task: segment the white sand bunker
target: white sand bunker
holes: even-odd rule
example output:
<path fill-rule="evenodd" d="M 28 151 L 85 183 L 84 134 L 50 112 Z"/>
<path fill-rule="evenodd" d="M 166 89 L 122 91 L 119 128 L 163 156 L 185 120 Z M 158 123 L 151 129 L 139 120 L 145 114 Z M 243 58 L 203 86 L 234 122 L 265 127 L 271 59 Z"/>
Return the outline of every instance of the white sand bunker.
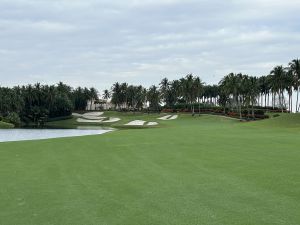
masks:
<path fill-rule="evenodd" d="M 90 112 L 82 114 L 78 113 L 72 113 L 72 116 L 77 117 L 82 117 L 86 119 L 99 119 L 100 116 L 103 115 L 104 112 Z"/>
<path fill-rule="evenodd" d="M 87 119 L 79 118 L 78 117 L 77 122 L 84 123 L 113 123 L 121 120 L 120 118 L 116 118 L 112 117 L 106 120 L 105 121 L 106 117 L 99 117 L 99 119 Z"/>
<path fill-rule="evenodd" d="M 104 112 L 87 112 L 89 113 L 84 113 L 83 116 L 92 116 L 97 117 L 103 115 Z"/>
<path fill-rule="evenodd" d="M 170 115 L 165 115 L 167 116 L 164 116 L 157 119 L 164 120 L 173 120 L 178 118 L 178 115 L 172 115 L 174 116 Z"/>
<path fill-rule="evenodd" d="M 84 115 L 77 113 L 72 113 L 72 116 L 77 117 L 82 117 Z"/>
<path fill-rule="evenodd" d="M 100 123 L 104 120 L 103 119 L 93 120 L 86 119 L 80 118 L 79 118 L 78 117 L 77 122 L 84 123 Z"/>
<path fill-rule="evenodd" d="M 104 119 L 107 117 L 93 116 L 83 115 L 82 118 L 90 120 L 95 120 Z"/>
<path fill-rule="evenodd" d="M 110 123 L 117 122 L 121 120 L 120 118 L 114 118 L 112 117 L 107 120 L 101 121 L 104 123 Z"/>
<path fill-rule="evenodd" d="M 133 126 L 143 126 L 146 121 L 139 120 L 136 120 L 132 121 L 124 125 Z"/>
<path fill-rule="evenodd" d="M 149 122 L 148 121 L 147 126 L 155 126 L 159 124 L 156 122 Z"/>

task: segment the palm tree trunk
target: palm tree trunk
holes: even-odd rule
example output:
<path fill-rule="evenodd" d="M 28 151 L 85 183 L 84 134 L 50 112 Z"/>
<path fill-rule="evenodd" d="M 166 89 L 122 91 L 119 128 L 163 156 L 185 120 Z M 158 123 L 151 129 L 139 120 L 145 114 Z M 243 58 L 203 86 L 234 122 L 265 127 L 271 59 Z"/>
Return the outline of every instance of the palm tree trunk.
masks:
<path fill-rule="evenodd" d="M 291 114 L 291 96 L 289 92 L 289 98 L 288 102 L 289 106 L 289 111 Z"/>
<path fill-rule="evenodd" d="M 298 111 L 298 107 L 299 93 L 299 86 L 297 89 L 297 94 L 296 107 L 296 114 Z"/>
<path fill-rule="evenodd" d="M 293 109 L 293 103 L 292 102 L 293 98 L 293 94 L 291 91 L 290 96 L 291 94 L 290 101 L 290 113 L 292 113 Z"/>
<path fill-rule="evenodd" d="M 254 105 L 253 100 L 251 101 L 252 105 L 252 114 L 253 120 L 255 118 L 254 111 Z"/>
<path fill-rule="evenodd" d="M 239 98 L 238 96 L 238 101 L 239 109 L 240 121 L 242 119 L 241 106 L 240 96 Z"/>
<path fill-rule="evenodd" d="M 199 109 L 198 113 L 200 117 L 201 112 L 201 108 L 200 97 L 199 99 L 199 106 L 198 111 Z"/>

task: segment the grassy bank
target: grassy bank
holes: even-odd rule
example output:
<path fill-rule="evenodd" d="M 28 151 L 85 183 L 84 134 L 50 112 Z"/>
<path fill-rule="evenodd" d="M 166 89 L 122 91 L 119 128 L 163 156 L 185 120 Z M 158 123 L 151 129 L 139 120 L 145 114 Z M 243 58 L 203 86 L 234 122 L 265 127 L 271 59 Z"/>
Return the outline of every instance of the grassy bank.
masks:
<path fill-rule="evenodd" d="M 0 121 L 0 129 L 7 129 L 12 128 L 15 126 L 12 124 Z"/>
<path fill-rule="evenodd" d="M 235 120 L 214 116 L 191 117 L 190 115 L 181 115 L 177 120 L 160 122 L 164 125 L 158 129 L 120 130 L 105 135 L 9 143 L 0 143 L 0 178 L 1 182 L 0 193 L 0 223 L 8 225 L 55 224 L 82 224 L 163 225 L 177 224 L 184 225 L 208 224 L 221 225 L 262 225 L 300 225 L 300 160 L 299 141 L 300 129 L 293 127 L 271 126 L 264 121 L 248 123 L 242 123 Z M 282 124 L 277 120 L 290 120 L 290 117 L 278 117 L 273 122 Z M 123 115 L 125 119 L 132 120 L 133 117 Z"/>

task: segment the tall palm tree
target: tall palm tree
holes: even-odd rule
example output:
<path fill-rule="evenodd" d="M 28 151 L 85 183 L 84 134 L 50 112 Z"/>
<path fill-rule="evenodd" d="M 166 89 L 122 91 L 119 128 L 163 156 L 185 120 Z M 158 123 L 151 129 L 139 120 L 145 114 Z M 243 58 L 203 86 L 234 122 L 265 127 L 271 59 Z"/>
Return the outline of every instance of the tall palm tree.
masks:
<path fill-rule="evenodd" d="M 108 100 L 111 96 L 110 91 L 107 89 L 106 88 L 103 92 L 103 95 L 102 96 L 105 101 L 106 99 L 106 110 L 108 107 Z"/>
<path fill-rule="evenodd" d="M 89 89 L 89 100 L 91 104 L 90 105 L 90 110 L 92 110 L 92 104 L 99 99 L 98 95 L 98 91 L 94 88 L 93 87 Z"/>
<path fill-rule="evenodd" d="M 168 79 L 167 78 L 163 78 L 160 83 L 159 86 L 160 84 L 160 90 L 162 98 L 164 102 L 165 104 L 166 102 L 167 94 L 169 90 L 169 86 L 170 84 Z"/>
<path fill-rule="evenodd" d="M 285 80 L 285 73 L 286 73 L 283 67 L 284 66 L 277 66 L 271 71 L 271 75 L 273 75 L 273 89 L 275 92 L 275 93 L 277 92 L 279 99 L 279 104 L 283 113 L 284 105 L 284 98 Z"/>
<path fill-rule="evenodd" d="M 160 97 L 160 93 L 158 89 L 155 85 L 154 85 L 150 87 L 147 92 L 147 100 L 149 103 L 149 107 L 154 110 L 158 111 L 159 110 L 159 106 L 161 101 Z"/>
<path fill-rule="evenodd" d="M 293 90 L 295 82 L 294 75 L 293 77 L 293 72 L 290 70 L 288 70 L 285 74 L 285 79 L 284 79 L 286 91 L 287 91 L 289 98 L 288 100 L 289 104 L 288 102 L 289 108 L 289 112 L 291 113 L 293 109 L 292 104 L 292 100 Z"/>
<path fill-rule="evenodd" d="M 199 77 L 196 77 L 194 80 L 194 85 L 196 97 L 198 101 L 198 108 L 199 106 L 198 111 L 200 117 L 201 111 L 201 103 L 200 101 L 202 97 L 203 93 L 203 88 L 204 84 Z"/>
<path fill-rule="evenodd" d="M 121 96 L 122 92 L 121 90 L 121 86 L 119 82 L 117 82 L 113 84 L 112 89 L 111 101 L 115 106 L 117 109 L 120 108 L 121 102 Z"/>
<path fill-rule="evenodd" d="M 249 80 L 249 93 L 247 93 L 250 97 L 252 111 L 252 115 L 253 119 L 255 117 L 254 112 L 254 105 L 256 102 L 257 97 L 259 94 L 259 87 L 258 78 L 256 77 L 250 77 L 248 78 Z"/>
<path fill-rule="evenodd" d="M 260 91 L 262 95 L 262 98 L 264 95 L 264 107 L 268 106 L 267 105 L 267 100 L 268 88 L 267 77 L 265 76 L 261 76 L 259 79 L 259 85 Z"/>
<path fill-rule="evenodd" d="M 296 59 L 292 60 L 289 64 L 290 69 L 292 72 L 294 76 L 294 88 L 297 92 L 296 108 L 296 112 L 300 111 L 299 110 L 299 96 L 300 80 L 300 61 L 299 59 Z"/>

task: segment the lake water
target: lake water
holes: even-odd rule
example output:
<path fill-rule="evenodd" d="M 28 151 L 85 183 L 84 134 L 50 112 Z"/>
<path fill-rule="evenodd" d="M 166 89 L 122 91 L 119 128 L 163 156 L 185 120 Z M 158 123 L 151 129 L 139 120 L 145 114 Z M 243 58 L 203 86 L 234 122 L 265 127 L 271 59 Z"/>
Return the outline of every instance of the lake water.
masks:
<path fill-rule="evenodd" d="M 85 136 L 90 135 L 97 135 L 106 133 L 111 131 L 112 130 L 98 129 L 0 129 L 0 142 L 20 141 L 29 140 L 37 140 L 54 138 L 67 137 Z"/>

